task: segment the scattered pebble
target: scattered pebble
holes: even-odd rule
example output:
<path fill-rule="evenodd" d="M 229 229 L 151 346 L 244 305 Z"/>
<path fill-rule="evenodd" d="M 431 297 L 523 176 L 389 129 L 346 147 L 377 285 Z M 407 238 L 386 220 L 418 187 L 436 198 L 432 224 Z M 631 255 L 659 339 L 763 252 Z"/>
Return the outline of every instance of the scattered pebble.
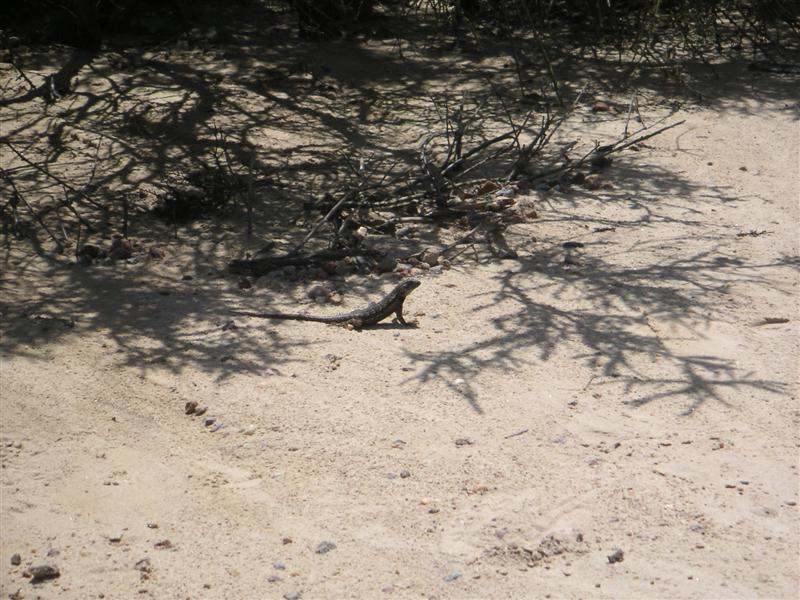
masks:
<path fill-rule="evenodd" d="M 285 564 L 281 562 L 277 562 L 273 563 L 273 568 L 277 569 L 278 570 L 285 570 Z"/>
<path fill-rule="evenodd" d="M 136 562 L 134 568 L 144 573 L 150 573 L 152 570 L 151 562 L 149 558 L 145 557 Z"/>
<path fill-rule="evenodd" d="M 400 439 L 397 439 L 392 442 L 391 447 L 397 449 L 402 449 L 406 446 L 406 442 Z"/>
<path fill-rule="evenodd" d="M 191 400 L 192 401 L 187 401 L 185 404 L 185 414 L 188 415 L 194 414 L 198 405 L 199 404 L 195 401 Z"/>
<path fill-rule="evenodd" d="M 170 540 L 166 539 L 154 543 L 154 547 L 158 549 L 169 549 L 173 548 L 173 545 Z"/>
<path fill-rule="evenodd" d="M 256 427 L 254 426 L 248 426 L 242 431 L 243 435 L 248 436 L 253 436 L 256 431 Z"/>
<path fill-rule="evenodd" d="M 422 262 L 432 267 L 438 266 L 438 261 L 441 255 L 439 251 L 431 248 L 427 248 L 422 254 L 420 258 L 421 262 Z"/>
<path fill-rule="evenodd" d="M 45 580 L 60 577 L 60 572 L 58 567 L 52 564 L 33 565 L 28 569 L 31 579 L 31 583 L 36 583 Z"/>
<path fill-rule="evenodd" d="M 206 413 L 208 409 L 208 405 L 198 405 L 194 412 L 195 416 L 200 416 Z"/>
<path fill-rule="evenodd" d="M 457 438 L 454 443 L 458 447 L 471 445 L 475 444 L 473 440 L 469 438 Z"/>
<path fill-rule="evenodd" d="M 281 576 L 276 575 L 272 575 L 268 577 L 267 581 L 271 583 L 281 582 L 283 580 Z"/>
<path fill-rule="evenodd" d="M 454 570 L 444 577 L 444 581 L 449 582 L 455 581 L 455 580 L 459 579 L 462 575 L 462 574 L 459 570 L 455 569 Z"/>
<path fill-rule="evenodd" d="M 332 542 L 328 541 L 322 541 L 317 547 L 315 551 L 318 554 L 324 554 L 336 548 L 336 544 Z"/>
<path fill-rule="evenodd" d="M 611 564 L 624 561 L 624 552 L 620 549 L 615 549 L 611 554 L 607 556 L 608 562 Z"/>
<path fill-rule="evenodd" d="M 293 543 L 293 541 L 292 539 L 288 537 L 284 537 L 282 540 L 283 545 L 287 545 Z"/>
<path fill-rule="evenodd" d="M 591 107 L 592 112 L 607 112 L 611 111 L 611 106 L 607 103 L 602 101 L 598 101 L 593 104 L 592 109 Z"/>
<path fill-rule="evenodd" d="M 17 566 L 21 564 L 21 558 L 20 554 L 16 553 L 11 556 L 11 557 L 10 561 L 12 566 Z"/>
<path fill-rule="evenodd" d="M 300 596 L 300 592 L 288 592 L 283 595 L 284 600 L 299 600 Z"/>
<path fill-rule="evenodd" d="M 409 478 L 411 475 L 410 471 L 406 470 L 402 470 L 399 474 L 401 478 L 406 479 L 404 478 Z"/>
<path fill-rule="evenodd" d="M 203 425 L 206 427 L 210 427 L 210 426 L 215 424 L 216 420 L 216 419 L 212 417 L 208 417 L 203 420 Z"/>

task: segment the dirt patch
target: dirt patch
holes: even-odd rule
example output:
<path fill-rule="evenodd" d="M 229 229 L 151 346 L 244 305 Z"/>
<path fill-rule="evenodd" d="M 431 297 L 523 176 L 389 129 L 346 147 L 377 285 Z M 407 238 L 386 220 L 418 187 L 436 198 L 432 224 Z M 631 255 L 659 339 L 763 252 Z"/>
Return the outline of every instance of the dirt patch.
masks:
<path fill-rule="evenodd" d="M 229 319 L 230 308 L 334 313 L 360 308 L 395 285 L 397 274 L 369 275 L 362 264 L 258 278 L 245 287 L 226 265 L 272 242 L 282 249 L 297 241 L 285 213 L 302 214 L 305 199 L 319 197 L 341 164 L 336 150 L 346 144 L 367 155 L 399 148 L 411 152 L 433 118 L 428 92 L 481 88 L 487 68 L 503 69 L 496 59 L 442 53 L 424 42 L 402 50 L 377 42 L 245 47 L 234 42 L 228 47 L 197 48 L 187 44 L 130 55 L 100 56 L 82 71 L 79 92 L 45 108 L 41 98 L 3 104 L 3 131 L 36 160 L 70 181 L 93 181 L 86 193 L 114 206 L 89 235 L 100 249 L 112 250 L 111 230 L 122 223 L 122 195 L 129 194 L 130 255 L 81 263 L 49 246 L 5 237 L 1 293 L 2 461 L 1 593 L 21 597 L 413 597 L 796 597 L 798 592 L 798 282 L 798 110 L 795 81 L 735 64 L 720 65 L 724 84 L 698 70 L 692 83 L 707 99 L 673 114 L 687 123 L 615 158 L 597 187 L 578 182 L 527 191 L 514 201 L 534 218 L 509 226 L 505 239 L 515 254 L 502 259 L 479 242 L 444 269 L 410 267 L 423 283 L 405 302 L 416 328 L 391 325 L 360 331 L 314 323 Z M 244 166 L 255 147 L 272 183 L 263 189 L 253 238 L 246 238 L 244 213 L 234 202 L 229 219 L 201 219 L 175 228 L 134 207 L 139 194 L 154 196 L 167 165 L 187 172 L 199 155 L 212 166 L 221 130 L 247 133 L 228 148 Z M 553 143 L 616 140 L 629 120 L 625 111 L 595 109 L 598 98 L 609 108 L 628 105 L 629 97 L 610 94 L 603 75 L 574 80 L 576 90 L 588 81 L 602 98 L 589 97 Z M 3 149 L 0 164 L 22 182 L 27 198 L 47 203 L 47 182 Z M 669 116 L 676 96 L 642 83 L 639 108 L 645 121 Z M 417 228 L 416 239 L 395 238 L 399 255 L 450 242 L 462 231 Z M 308 297 L 309 288 L 334 279 L 342 306 L 321 306 Z M 60 575 L 34 584 L 25 575 L 38 565 L 52 565 Z M 130 66 L 113 75 L 96 72 L 113 59 Z M 148 117 L 125 122 L 146 101 Z M 4 85 L 25 85 L 7 68 Z M 218 129 L 202 128 L 212 114 Z"/>

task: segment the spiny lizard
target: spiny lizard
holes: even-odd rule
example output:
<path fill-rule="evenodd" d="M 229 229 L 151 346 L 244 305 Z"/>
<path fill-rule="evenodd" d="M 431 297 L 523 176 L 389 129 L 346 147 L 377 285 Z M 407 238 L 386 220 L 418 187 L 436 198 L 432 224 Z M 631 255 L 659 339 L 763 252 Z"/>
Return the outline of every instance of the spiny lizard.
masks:
<path fill-rule="evenodd" d="M 346 313 L 329 316 L 318 316 L 296 313 L 232 311 L 231 315 L 262 318 L 299 320 L 319 322 L 333 324 L 351 324 L 357 328 L 374 325 L 388 317 L 394 313 L 401 324 L 407 325 L 402 313 L 404 300 L 410 293 L 420 285 L 420 280 L 410 278 L 401 282 L 388 294 L 378 302 L 369 304 L 366 308 L 356 310 Z"/>

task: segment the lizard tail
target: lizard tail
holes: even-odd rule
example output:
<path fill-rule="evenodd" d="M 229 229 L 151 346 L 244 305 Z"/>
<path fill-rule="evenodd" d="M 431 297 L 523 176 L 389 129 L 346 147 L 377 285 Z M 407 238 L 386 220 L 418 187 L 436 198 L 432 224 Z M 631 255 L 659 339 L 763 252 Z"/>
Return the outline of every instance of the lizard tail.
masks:
<path fill-rule="evenodd" d="M 238 311 L 230 311 L 229 314 L 233 316 L 240 316 L 257 318 L 272 319 L 295 320 L 326 322 L 325 317 L 318 317 L 296 313 L 284 313 L 262 312 Z"/>

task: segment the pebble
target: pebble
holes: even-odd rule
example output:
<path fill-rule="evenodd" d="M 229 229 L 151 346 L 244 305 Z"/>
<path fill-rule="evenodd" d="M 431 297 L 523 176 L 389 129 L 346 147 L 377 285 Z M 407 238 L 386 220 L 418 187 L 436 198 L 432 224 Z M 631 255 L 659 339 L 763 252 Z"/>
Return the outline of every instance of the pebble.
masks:
<path fill-rule="evenodd" d="M 12 566 L 17 566 L 21 564 L 21 558 L 20 554 L 16 553 L 11 556 L 11 557 L 10 561 Z"/>
<path fill-rule="evenodd" d="M 457 438 L 454 443 L 458 447 L 465 446 L 474 444 L 474 441 L 469 438 Z"/>
<path fill-rule="evenodd" d="M 194 413 L 196 416 L 200 416 L 206 413 L 208 409 L 208 405 L 200 405 L 195 409 Z"/>
<path fill-rule="evenodd" d="M 256 430 L 255 426 L 249 426 L 243 430 L 242 433 L 246 436 L 253 436 L 256 431 Z"/>
<path fill-rule="evenodd" d="M 300 592 L 288 592 L 283 595 L 284 600 L 299 600 L 300 596 Z"/>
<path fill-rule="evenodd" d="M 434 274 L 435 275 L 439 275 L 443 273 L 444 267 L 444 266 L 440 264 L 435 266 L 430 269 L 430 273 Z"/>
<path fill-rule="evenodd" d="M 318 554 L 324 554 L 336 548 L 336 544 L 332 542 L 328 541 L 322 541 L 317 547 L 315 551 Z"/>
<path fill-rule="evenodd" d="M 376 270 L 380 273 L 386 273 L 391 272 L 395 269 L 397 262 L 396 257 L 386 255 L 376 264 Z"/>
<path fill-rule="evenodd" d="M 151 562 L 149 558 L 145 557 L 136 562 L 134 568 L 144 573 L 149 573 L 152 571 Z"/>
<path fill-rule="evenodd" d="M 611 564 L 624 561 L 624 552 L 620 549 L 615 549 L 611 554 L 607 556 L 608 562 Z"/>
<path fill-rule="evenodd" d="M 268 577 L 267 581 L 271 583 L 280 582 L 283 580 L 280 576 L 276 575 L 272 575 Z"/>
<path fill-rule="evenodd" d="M 277 562 L 273 563 L 273 568 L 277 569 L 278 570 L 285 570 L 285 564 L 281 562 Z"/>
<path fill-rule="evenodd" d="M 293 541 L 292 539 L 288 537 L 284 537 L 282 540 L 282 544 L 285 545 L 287 545 L 293 543 Z"/>
<path fill-rule="evenodd" d="M 411 475 L 410 471 L 406 470 L 402 470 L 399 474 L 401 478 L 406 479 L 404 478 L 409 478 Z"/>
<path fill-rule="evenodd" d="M 185 414 L 189 415 L 194 414 L 198 405 L 198 403 L 197 402 L 192 400 L 193 401 L 187 401 L 185 404 Z"/>
<path fill-rule="evenodd" d="M 449 582 L 455 581 L 455 580 L 459 579 L 462 575 L 462 573 L 458 570 L 454 570 L 444 577 L 444 581 Z"/>
<path fill-rule="evenodd" d="M 42 564 L 40 565 L 31 566 L 28 571 L 31 577 L 31 583 L 34 583 L 48 579 L 59 577 L 60 573 L 58 567 L 52 564 Z"/>
<path fill-rule="evenodd" d="M 216 419 L 212 417 L 208 417 L 203 420 L 203 424 L 205 427 L 209 427 L 215 423 Z"/>
<path fill-rule="evenodd" d="M 438 261 L 442 253 L 434 249 L 428 248 L 422 253 L 420 261 L 432 267 L 438 266 Z"/>

